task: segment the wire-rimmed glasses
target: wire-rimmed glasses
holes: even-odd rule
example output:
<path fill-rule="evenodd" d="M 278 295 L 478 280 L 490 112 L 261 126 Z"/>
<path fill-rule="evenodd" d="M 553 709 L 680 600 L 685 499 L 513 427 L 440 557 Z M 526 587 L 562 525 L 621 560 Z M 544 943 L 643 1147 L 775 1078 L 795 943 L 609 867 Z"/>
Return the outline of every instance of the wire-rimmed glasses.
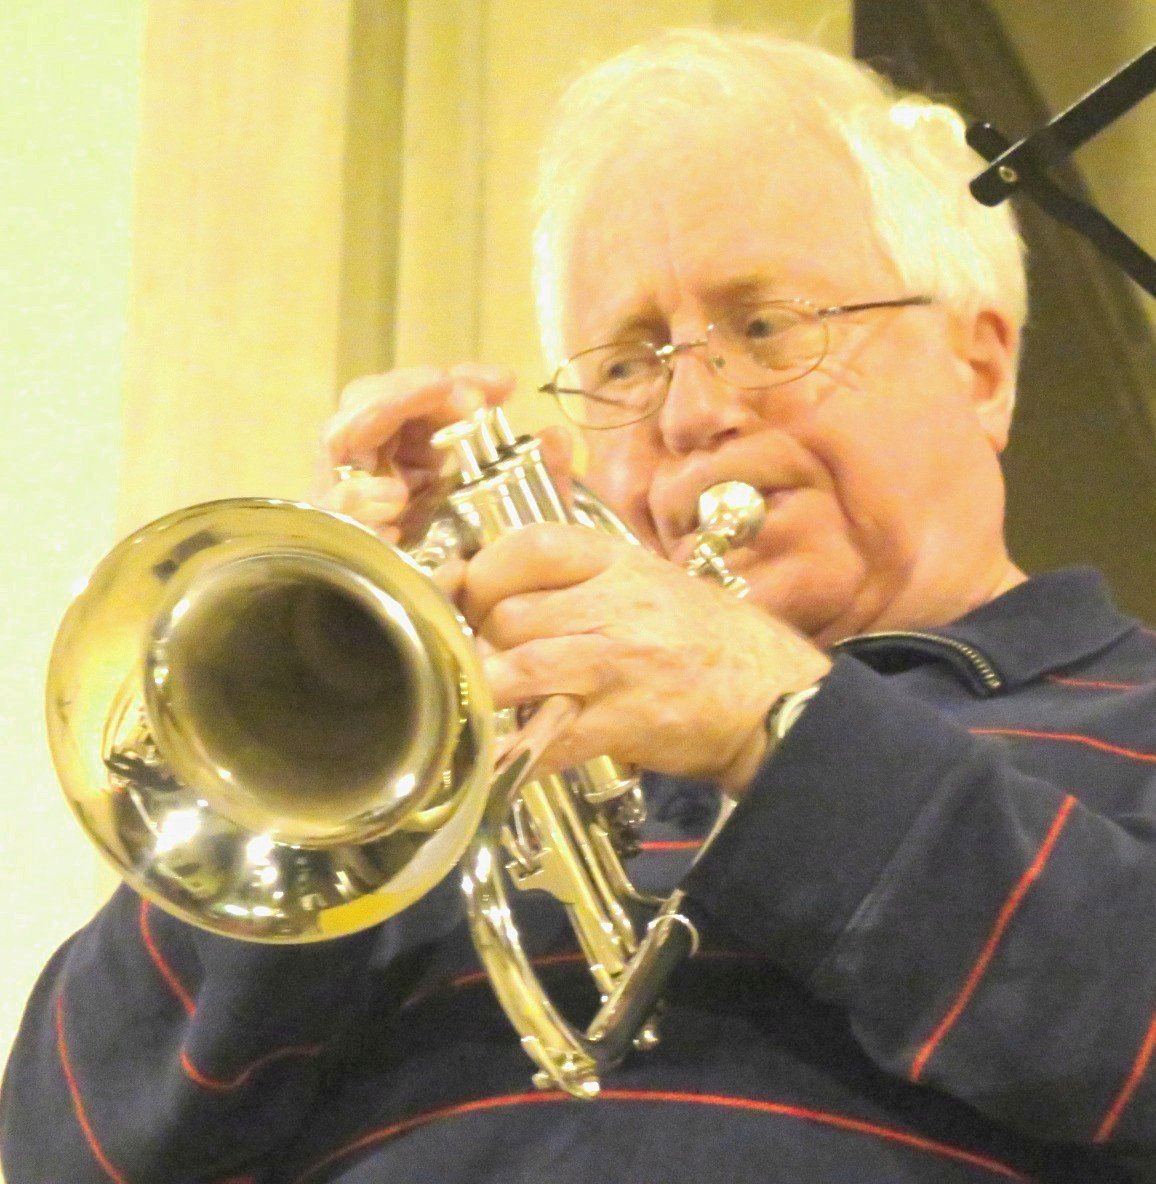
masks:
<path fill-rule="evenodd" d="M 895 308 L 931 304 L 932 297 L 922 295 L 820 308 L 804 300 L 786 299 L 741 306 L 709 326 L 700 340 L 659 345 L 643 340 L 618 341 L 581 351 L 563 362 L 539 392 L 552 394 L 566 417 L 581 428 L 600 430 L 626 426 L 652 416 L 662 407 L 673 376 L 672 360 L 683 351 L 702 348 L 711 367 L 726 383 L 741 389 L 765 389 L 788 383 L 813 371 L 825 357 L 829 344 L 829 318 L 880 308 Z"/>

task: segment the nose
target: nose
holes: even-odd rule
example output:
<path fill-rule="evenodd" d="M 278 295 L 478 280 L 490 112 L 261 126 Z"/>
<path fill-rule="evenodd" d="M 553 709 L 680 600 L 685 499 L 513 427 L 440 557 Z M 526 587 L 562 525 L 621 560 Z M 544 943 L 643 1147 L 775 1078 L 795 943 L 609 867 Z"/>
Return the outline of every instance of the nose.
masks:
<path fill-rule="evenodd" d="M 704 340 L 677 345 L 670 352 L 671 381 L 658 420 L 659 430 L 669 451 L 679 455 L 715 448 L 728 439 L 742 434 L 754 414 L 742 391 L 723 381 L 706 354 Z"/>

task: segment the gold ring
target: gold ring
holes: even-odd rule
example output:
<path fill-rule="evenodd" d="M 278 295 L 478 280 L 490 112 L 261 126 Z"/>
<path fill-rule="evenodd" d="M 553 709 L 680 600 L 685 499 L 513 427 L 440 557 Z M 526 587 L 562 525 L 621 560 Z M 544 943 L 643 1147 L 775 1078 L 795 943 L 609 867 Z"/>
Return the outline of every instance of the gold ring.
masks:
<path fill-rule="evenodd" d="M 333 466 L 333 473 L 337 481 L 341 483 L 348 481 L 358 476 L 366 475 L 366 470 L 355 464 L 349 463 Z"/>

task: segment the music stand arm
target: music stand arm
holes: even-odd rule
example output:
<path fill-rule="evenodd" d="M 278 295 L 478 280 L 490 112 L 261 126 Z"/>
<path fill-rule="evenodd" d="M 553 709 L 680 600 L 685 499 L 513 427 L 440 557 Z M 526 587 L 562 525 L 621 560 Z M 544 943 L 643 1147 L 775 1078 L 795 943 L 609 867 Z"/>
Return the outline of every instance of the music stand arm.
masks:
<path fill-rule="evenodd" d="M 969 145 L 991 163 L 969 184 L 972 195 L 983 204 L 994 207 L 1016 191 L 1025 193 L 1052 217 L 1084 236 L 1151 295 L 1156 296 L 1156 261 L 1100 211 L 1061 189 L 1046 174 L 1047 168 L 1061 160 L 1156 89 L 1156 48 L 1155 44 L 1037 131 L 1014 144 L 988 123 L 973 124 L 966 133 Z"/>

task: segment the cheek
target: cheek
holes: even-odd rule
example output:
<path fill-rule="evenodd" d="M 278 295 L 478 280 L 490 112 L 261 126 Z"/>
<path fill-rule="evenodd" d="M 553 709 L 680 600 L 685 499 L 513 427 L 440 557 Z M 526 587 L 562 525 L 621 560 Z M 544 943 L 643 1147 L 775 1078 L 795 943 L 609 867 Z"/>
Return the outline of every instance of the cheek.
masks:
<path fill-rule="evenodd" d="M 639 425 L 639 429 L 620 429 L 611 433 L 588 433 L 583 437 L 586 448 L 586 464 L 583 479 L 596 496 L 618 513 L 640 540 L 655 550 L 660 550 L 659 540 L 649 508 L 649 491 L 658 461 L 657 450 Z"/>
<path fill-rule="evenodd" d="M 862 398 L 856 413 L 844 401 L 841 414 L 814 442 L 813 451 L 830 475 L 833 492 L 853 545 L 874 565 L 903 566 L 911 560 L 944 518 L 967 517 L 967 503 L 978 469 L 992 458 L 972 409 L 946 395 L 927 391 L 927 400 L 908 391 Z M 935 414 L 927 413 L 934 398 Z"/>

